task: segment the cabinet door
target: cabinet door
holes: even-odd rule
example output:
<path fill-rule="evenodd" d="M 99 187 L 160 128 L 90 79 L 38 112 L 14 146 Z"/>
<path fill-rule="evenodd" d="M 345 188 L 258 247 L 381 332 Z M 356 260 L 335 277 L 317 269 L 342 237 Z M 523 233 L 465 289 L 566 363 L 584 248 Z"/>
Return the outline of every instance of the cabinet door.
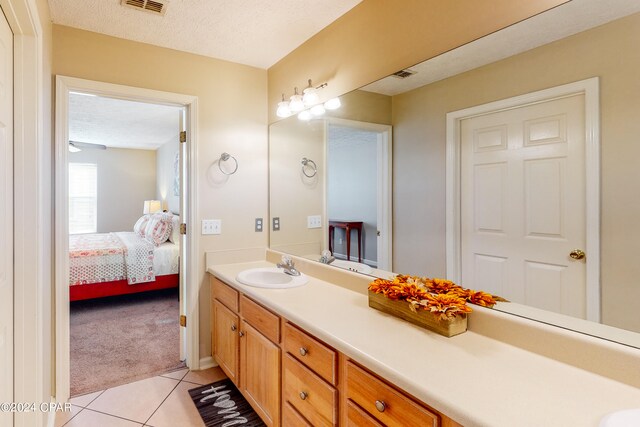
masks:
<path fill-rule="evenodd" d="M 213 354 L 215 359 L 227 376 L 238 386 L 239 350 L 239 316 L 231 311 L 215 299 L 213 302 L 213 327 L 212 332 Z"/>
<path fill-rule="evenodd" d="M 266 424 L 271 427 L 280 426 L 280 376 L 281 372 L 280 363 L 280 348 L 243 320 L 242 323 L 240 344 L 241 348 L 241 389 L 245 397 Z"/>

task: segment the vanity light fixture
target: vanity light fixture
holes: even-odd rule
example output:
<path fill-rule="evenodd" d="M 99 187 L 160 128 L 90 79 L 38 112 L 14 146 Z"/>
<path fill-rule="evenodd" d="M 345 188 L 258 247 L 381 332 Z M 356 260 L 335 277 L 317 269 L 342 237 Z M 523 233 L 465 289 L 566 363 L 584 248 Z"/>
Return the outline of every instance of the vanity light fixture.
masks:
<path fill-rule="evenodd" d="M 303 102 L 306 107 L 310 107 L 315 105 L 319 103 L 320 99 L 318 94 L 316 88 L 312 86 L 312 81 L 310 78 L 308 81 L 308 87 L 304 89 L 303 94 Z"/>
<path fill-rule="evenodd" d="M 328 110 L 334 110 L 340 108 L 341 104 L 341 102 L 339 98 L 332 98 L 324 103 L 324 107 Z"/>
<path fill-rule="evenodd" d="M 310 108 L 310 113 L 315 116 L 319 116 L 323 115 L 326 111 L 324 106 L 322 104 L 318 104 Z"/>
<path fill-rule="evenodd" d="M 299 120 L 308 121 L 314 117 L 322 116 L 328 110 L 338 109 L 341 105 L 340 99 L 336 98 L 331 99 L 323 104 L 320 100 L 319 91 L 328 85 L 326 82 L 316 87 L 313 86 L 311 78 L 308 81 L 308 87 L 305 88 L 302 95 L 298 93 L 298 88 L 294 87 L 294 93 L 287 101 L 282 93 L 282 100 L 278 103 L 276 113 L 277 117 L 286 118 L 297 113 Z"/>
<path fill-rule="evenodd" d="M 288 103 L 285 99 L 285 95 L 283 93 L 282 95 L 282 101 L 278 103 L 278 107 L 276 113 L 278 117 L 286 118 L 290 116 L 291 116 L 292 113 Z"/>
<path fill-rule="evenodd" d="M 310 110 L 302 110 L 298 115 L 298 119 L 304 121 L 309 121 L 312 117 L 313 116 Z"/>
<path fill-rule="evenodd" d="M 294 93 L 295 94 L 290 97 L 289 108 L 291 112 L 296 113 L 302 111 L 305 107 L 302 96 L 298 94 L 298 90 L 296 86 L 294 89 Z"/>

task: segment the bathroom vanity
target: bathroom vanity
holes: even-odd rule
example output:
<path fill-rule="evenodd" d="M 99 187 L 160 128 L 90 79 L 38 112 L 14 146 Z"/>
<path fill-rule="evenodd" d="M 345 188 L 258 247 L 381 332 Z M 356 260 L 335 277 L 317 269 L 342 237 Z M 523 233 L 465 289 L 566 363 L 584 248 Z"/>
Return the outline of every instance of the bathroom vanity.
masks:
<path fill-rule="evenodd" d="M 237 290 L 215 277 L 211 277 L 212 353 L 222 369 L 240 390 L 268 426 L 286 425 L 325 426 L 343 425 L 352 426 L 409 425 L 453 427 L 460 425 L 448 417 L 407 394 L 282 316 L 257 303 L 244 293 Z"/>
<path fill-rule="evenodd" d="M 267 261 L 209 266 L 211 293 L 213 357 L 268 425 L 332 425 L 525 426 L 596 426 L 607 413 L 635 407 L 640 400 L 640 389 L 493 338 L 474 330 L 474 313 L 470 319 L 470 331 L 452 338 L 446 338 L 369 308 L 365 289 L 369 279 L 364 276 L 296 258 L 296 266 L 310 278 L 306 285 L 289 289 L 265 289 L 243 285 L 234 278 L 246 269 L 274 266 Z M 477 309 L 478 324 L 485 323 L 492 310 Z"/>

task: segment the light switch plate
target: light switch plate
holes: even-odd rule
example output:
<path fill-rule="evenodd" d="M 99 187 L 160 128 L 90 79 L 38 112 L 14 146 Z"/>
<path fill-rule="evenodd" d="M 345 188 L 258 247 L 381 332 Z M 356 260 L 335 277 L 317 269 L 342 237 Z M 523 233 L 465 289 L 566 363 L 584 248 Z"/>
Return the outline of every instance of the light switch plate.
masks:
<path fill-rule="evenodd" d="M 221 220 L 202 220 L 202 235 L 217 235 L 221 234 Z"/>
<path fill-rule="evenodd" d="M 313 215 L 307 217 L 307 227 L 310 229 L 316 228 L 320 228 L 322 227 L 321 220 L 321 215 Z"/>

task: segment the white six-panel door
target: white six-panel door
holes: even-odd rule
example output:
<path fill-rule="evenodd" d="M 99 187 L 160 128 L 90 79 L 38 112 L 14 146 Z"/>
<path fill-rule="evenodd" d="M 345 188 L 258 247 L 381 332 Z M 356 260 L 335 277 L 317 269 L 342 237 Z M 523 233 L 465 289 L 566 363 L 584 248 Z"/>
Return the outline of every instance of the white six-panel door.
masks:
<path fill-rule="evenodd" d="M 461 284 L 466 287 L 488 291 L 519 303 L 581 318 L 586 318 L 586 261 L 570 258 L 571 251 L 585 248 L 585 204 L 584 95 L 580 94 L 465 119 L 460 122 L 461 154 Z"/>
<path fill-rule="evenodd" d="M 0 9 L 0 241 L 0 403 L 13 402 L 13 227 L 13 37 L 10 27 Z M 9 426 L 13 424 L 13 415 L 9 412 L 0 411 L 0 425 Z"/>

